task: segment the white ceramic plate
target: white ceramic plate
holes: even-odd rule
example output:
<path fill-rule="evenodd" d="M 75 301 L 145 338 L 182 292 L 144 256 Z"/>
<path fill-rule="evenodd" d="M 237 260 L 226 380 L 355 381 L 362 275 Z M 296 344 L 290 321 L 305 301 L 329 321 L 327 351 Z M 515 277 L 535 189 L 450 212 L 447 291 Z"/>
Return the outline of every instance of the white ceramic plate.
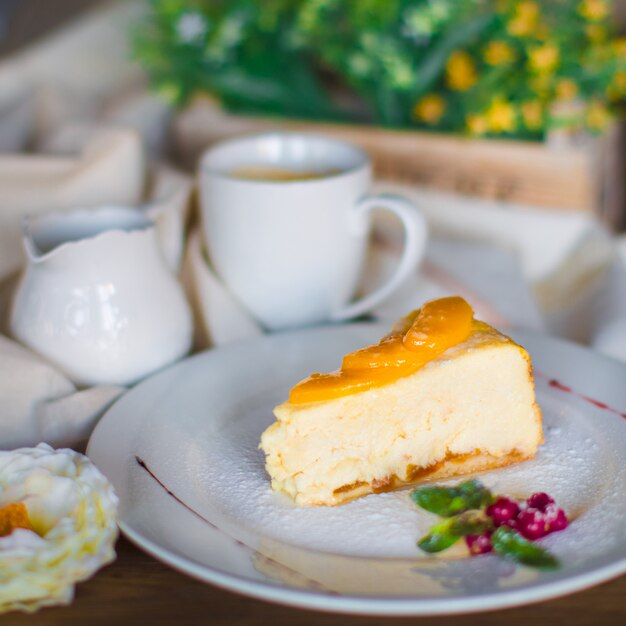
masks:
<path fill-rule="evenodd" d="M 543 541 L 562 561 L 561 570 L 547 573 L 513 565 L 491 555 L 466 559 L 452 553 L 433 558 L 419 552 L 415 544 L 436 518 L 413 506 L 406 491 L 368 496 L 339 507 L 296 508 L 289 499 L 270 490 L 258 444 L 260 433 L 273 421 L 272 410 L 296 381 L 312 372 L 336 368 L 342 354 L 378 339 L 387 329 L 377 325 L 349 325 L 274 335 L 197 355 L 145 381 L 121 398 L 98 423 L 87 452 L 113 483 L 121 500 L 121 529 L 132 541 L 159 559 L 196 578 L 255 597 L 319 610 L 392 615 L 442 614 L 493 609 L 537 601 L 576 591 L 626 572 L 626 419 L 626 366 L 563 341 L 527 332 L 513 333 L 514 338 L 528 348 L 535 364 L 538 400 L 543 411 L 546 441 L 534 461 L 483 474 L 481 479 L 497 492 L 523 496 L 539 490 L 550 492 L 575 520 L 566 531 L 551 535 Z"/>

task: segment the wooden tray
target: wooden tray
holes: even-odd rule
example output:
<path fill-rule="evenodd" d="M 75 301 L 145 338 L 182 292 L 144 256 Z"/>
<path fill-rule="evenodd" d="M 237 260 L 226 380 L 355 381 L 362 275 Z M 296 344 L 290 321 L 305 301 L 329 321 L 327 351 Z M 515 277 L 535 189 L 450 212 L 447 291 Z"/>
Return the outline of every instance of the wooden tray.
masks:
<path fill-rule="evenodd" d="M 208 99 L 200 99 L 180 114 L 175 123 L 176 156 L 189 166 L 194 167 L 201 152 L 213 143 L 234 136 L 275 129 L 299 130 L 327 134 L 358 144 L 368 151 L 372 158 L 377 176 L 383 179 L 462 193 L 467 195 L 508 201 L 512 203 L 552 209 L 595 213 L 606 223 L 613 226 L 621 226 L 624 210 L 624 163 L 622 151 L 622 128 L 617 125 L 610 127 L 602 136 L 594 138 L 587 135 L 570 136 L 555 133 L 544 143 L 486 139 L 473 139 L 413 131 L 398 131 L 359 125 L 347 125 L 234 116 L 224 112 Z"/>

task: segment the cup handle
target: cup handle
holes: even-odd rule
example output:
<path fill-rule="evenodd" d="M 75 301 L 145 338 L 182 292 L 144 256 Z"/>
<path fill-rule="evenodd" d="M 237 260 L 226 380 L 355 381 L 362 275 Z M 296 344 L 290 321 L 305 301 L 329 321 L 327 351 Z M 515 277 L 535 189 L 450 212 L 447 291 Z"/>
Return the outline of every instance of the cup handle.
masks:
<path fill-rule="evenodd" d="M 405 279 L 417 266 L 421 260 L 425 251 L 428 232 L 425 218 L 411 202 L 399 196 L 383 194 L 364 198 L 357 204 L 356 210 L 360 217 L 365 217 L 374 210 L 385 210 L 394 214 L 400 219 L 405 233 L 403 253 L 397 268 L 388 281 L 373 292 L 337 311 L 331 314 L 331 320 L 340 321 L 356 317 L 370 310 L 383 301 L 400 286 Z"/>

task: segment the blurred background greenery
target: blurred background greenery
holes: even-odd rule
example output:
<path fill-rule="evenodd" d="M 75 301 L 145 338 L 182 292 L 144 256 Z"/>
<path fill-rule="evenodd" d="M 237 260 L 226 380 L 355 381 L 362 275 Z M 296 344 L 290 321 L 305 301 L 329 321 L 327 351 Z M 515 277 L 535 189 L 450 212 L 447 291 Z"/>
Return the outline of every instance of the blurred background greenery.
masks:
<path fill-rule="evenodd" d="M 553 128 L 602 132 L 626 95 L 626 39 L 617 37 L 611 0 L 562 0 L 543 2 L 529 0 L 254 0 L 151 0 L 149 18 L 134 29 L 135 56 L 144 64 L 156 89 L 171 101 L 182 104 L 198 93 L 212 94 L 227 109 L 242 113 L 370 123 L 397 128 L 417 128 L 434 131 L 540 140 Z"/>

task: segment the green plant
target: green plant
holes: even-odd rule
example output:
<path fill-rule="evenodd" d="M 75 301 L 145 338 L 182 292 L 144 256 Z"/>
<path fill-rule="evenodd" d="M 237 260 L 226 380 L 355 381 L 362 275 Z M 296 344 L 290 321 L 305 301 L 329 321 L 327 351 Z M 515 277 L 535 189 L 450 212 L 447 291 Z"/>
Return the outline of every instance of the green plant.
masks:
<path fill-rule="evenodd" d="M 616 39 L 610 29 L 611 0 L 556 0 L 541 3 L 532 0 L 248 0 L 151 0 L 148 19 L 134 30 L 134 52 L 148 70 L 155 87 L 170 100 L 182 104 L 197 93 L 210 93 L 230 110 L 247 113 L 382 124 L 386 126 L 482 135 L 542 139 L 551 128 L 602 130 L 610 120 L 612 105 L 626 96 L 626 39 Z"/>

